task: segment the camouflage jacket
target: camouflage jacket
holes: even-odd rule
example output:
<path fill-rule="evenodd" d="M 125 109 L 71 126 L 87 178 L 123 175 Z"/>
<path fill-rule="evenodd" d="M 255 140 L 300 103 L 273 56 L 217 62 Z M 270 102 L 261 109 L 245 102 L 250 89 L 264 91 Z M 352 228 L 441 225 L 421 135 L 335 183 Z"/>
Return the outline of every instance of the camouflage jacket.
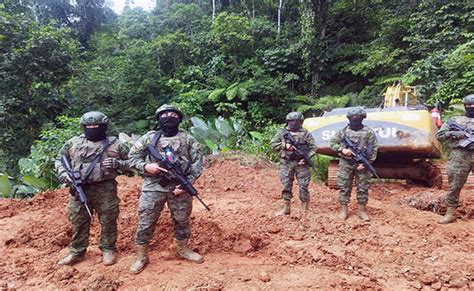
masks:
<path fill-rule="evenodd" d="M 56 172 L 58 177 L 66 175 L 66 171 L 61 161 L 61 157 L 64 153 L 69 157 L 74 171 L 80 171 L 82 179 L 84 179 L 90 164 L 103 150 L 103 141 L 94 142 L 87 140 L 83 134 L 67 141 L 60 151 L 55 163 Z M 115 158 L 118 160 L 119 170 L 125 171 L 129 169 L 128 154 L 129 149 L 127 145 L 114 136 L 108 136 L 107 138 L 108 146 L 101 158 L 96 164 L 87 180 L 83 181 L 85 184 L 94 183 L 115 179 L 117 175 L 117 169 L 105 168 L 102 164 L 103 160 L 109 157 Z"/>
<path fill-rule="evenodd" d="M 169 137 L 162 135 L 159 140 L 156 148 L 164 157 L 165 155 L 164 151 L 166 147 L 170 147 L 181 167 L 187 176 L 187 179 L 191 182 L 195 181 L 201 174 L 203 170 L 203 156 L 201 152 L 199 143 L 191 136 L 181 131 L 179 131 L 175 136 Z M 146 146 L 152 142 L 155 131 L 150 131 L 141 137 L 132 147 L 129 154 L 132 166 L 145 176 L 142 188 L 142 191 L 171 191 L 177 184 L 174 180 L 165 185 L 159 183 L 164 181 L 164 174 L 152 175 L 144 172 L 144 168 L 146 164 L 156 162 L 153 158 L 148 155 L 146 151 Z"/>
<path fill-rule="evenodd" d="M 353 142 L 356 147 L 366 153 L 366 158 L 372 162 L 376 160 L 378 148 L 378 141 L 376 137 L 375 132 L 369 127 L 365 126 L 360 130 L 354 131 L 347 126 L 337 132 L 331 140 L 330 143 L 331 148 L 338 153 L 341 158 L 348 160 L 352 159 L 342 154 L 342 149 L 346 148 L 343 143 L 344 133 Z"/>
<path fill-rule="evenodd" d="M 284 133 L 287 131 L 295 138 L 296 142 L 300 145 L 301 149 L 307 153 L 309 157 L 313 156 L 316 152 L 316 145 L 314 140 L 310 133 L 306 129 L 302 128 L 297 132 L 292 132 L 285 128 L 284 129 L 280 129 L 272 139 L 271 142 L 272 148 L 279 153 L 280 158 L 284 159 L 291 160 L 301 159 L 301 157 L 296 157 L 294 151 L 290 151 L 286 150 L 286 144 L 288 143 L 283 137 Z"/>
<path fill-rule="evenodd" d="M 466 127 L 470 129 L 470 130 L 474 132 L 474 118 L 470 118 L 466 116 L 455 116 L 457 117 L 453 117 L 443 124 L 441 128 L 437 131 L 436 137 L 441 141 L 449 141 L 450 146 L 453 148 L 459 148 L 458 144 L 460 140 L 453 138 L 452 132 L 453 133 L 454 131 L 449 130 L 449 123 L 453 121 L 464 127 Z M 474 144 L 472 144 L 467 147 L 467 149 L 472 150 L 474 150 Z"/>

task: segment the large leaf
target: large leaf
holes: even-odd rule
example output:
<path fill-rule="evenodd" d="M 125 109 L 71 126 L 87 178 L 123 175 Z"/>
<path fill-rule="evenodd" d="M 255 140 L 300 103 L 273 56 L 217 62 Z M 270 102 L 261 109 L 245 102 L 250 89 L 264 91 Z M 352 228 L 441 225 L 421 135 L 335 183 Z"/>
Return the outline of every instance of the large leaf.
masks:
<path fill-rule="evenodd" d="M 247 97 L 249 93 L 247 89 L 239 87 L 239 89 L 237 93 L 237 96 L 242 100 L 247 100 Z"/>
<path fill-rule="evenodd" d="M 227 90 L 224 88 L 218 88 L 220 89 L 216 89 L 211 93 L 209 94 L 208 99 L 212 101 L 218 101 L 219 97 Z"/>
<path fill-rule="evenodd" d="M 1 193 L 4 197 L 8 197 L 12 189 L 12 186 L 9 180 L 8 176 L 0 173 L 0 195 Z"/>
<path fill-rule="evenodd" d="M 218 146 L 212 141 L 208 139 L 206 141 L 205 139 L 205 144 L 211 149 L 213 154 L 217 154 L 219 153 L 218 148 Z"/>
<path fill-rule="evenodd" d="M 215 126 L 219 133 L 220 133 L 226 137 L 229 137 L 233 132 L 233 130 L 228 121 L 222 117 L 219 117 L 215 119 Z"/>
<path fill-rule="evenodd" d="M 190 131 L 192 135 L 199 143 L 204 144 L 205 144 L 206 134 L 206 130 L 199 127 L 192 127 L 191 126 Z"/>
<path fill-rule="evenodd" d="M 231 101 L 232 100 L 237 96 L 239 89 L 239 84 L 237 83 L 235 83 L 233 84 L 227 88 L 226 94 L 227 100 Z"/>
<path fill-rule="evenodd" d="M 48 184 L 46 180 L 38 178 L 34 176 L 28 175 L 24 176 L 23 175 L 22 181 L 26 184 L 32 187 L 40 190 L 46 188 Z"/>
<path fill-rule="evenodd" d="M 192 117 L 191 120 L 194 126 L 202 129 L 208 129 L 208 126 L 205 121 L 198 117 Z"/>
<path fill-rule="evenodd" d="M 18 162 L 18 165 L 20 169 L 20 172 L 24 175 L 37 175 L 39 171 L 39 168 L 32 159 L 25 158 L 21 158 Z"/>
<path fill-rule="evenodd" d="M 239 132 L 240 133 L 244 131 L 243 128 L 242 122 L 239 120 L 235 118 L 231 118 L 230 121 L 232 124 L 232 126 L 235 132 Z"/>

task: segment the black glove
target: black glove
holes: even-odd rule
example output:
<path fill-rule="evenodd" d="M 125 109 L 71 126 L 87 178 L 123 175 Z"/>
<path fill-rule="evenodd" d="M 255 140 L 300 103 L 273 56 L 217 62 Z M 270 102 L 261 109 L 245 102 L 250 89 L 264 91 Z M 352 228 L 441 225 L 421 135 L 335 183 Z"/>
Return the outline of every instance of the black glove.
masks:
<path fill-rule="evenodd" d="M 464 132 L 460 131 L 452 131 L 450 134 L 453 139 L 457 139 L 457 140 L 461 139 L 466 138 L 466 134 Z"/>
<path fill-rule="evenodd" d="M 117 169 L 119 165 L 119 163 L 117 159 L 112 157 L 110 157 L 103 160 L 102 165 L 106 168 L 113 169 Z"/>
<path fill-rule="evenodd" d="M 61 184 L 70 184 L 71 182 L 71 181 L 68 175 L 67 174 L 63 174 L 59 176 L 58 179 Z"/>

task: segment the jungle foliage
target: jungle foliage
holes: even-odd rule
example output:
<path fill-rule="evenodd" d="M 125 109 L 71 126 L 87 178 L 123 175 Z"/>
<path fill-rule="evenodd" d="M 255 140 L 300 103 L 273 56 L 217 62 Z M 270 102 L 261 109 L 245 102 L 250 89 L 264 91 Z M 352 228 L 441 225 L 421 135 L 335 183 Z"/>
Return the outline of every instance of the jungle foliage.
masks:
<path fill-rule="evenodd" d="M 219 122 L 232 129 L 232 145 L 253 152 L 268 152 L 267 138 L 290 110 L 299 110 L 308 115 L 317 115 L 330 108 L 351 105 L 379 106 L 385 87 L 396 80 L 417 86 L 423 100 L 432 106 L 438 102 L 447 106 L 474 90 L 474 46 L 472 8 L 467 1 L 305 0 L 253 0 L 229 1 L 159 0 L 155 9 L 150 12 L 126 7 L 121 15 L 116 15 L 100 0 L 6 0 L 0 3 L 0 148 L 0 179 L 6 179 L 8 173 L 16 178 L 22 167 L 18 162 L 22 157 L 37 161 L 36 174 L 48 180 L 48 163 L 58 146 L 52 137 L 45 136 L 55 127 L 61 129 L 68 120 L 57 118 L 62 115 L 76 117 L 89 110 L 100 110 L 107 114 L 120 132 L 141 134 L 155 126 L 153 114 L 156 107 L 168 101 L 179 105 L 186 115 L 197 117 L 192 121 L 186 120 L 186 126 L 206 125 L 210 133 L 225 134 L 216 126 Z M 215 150 L 229 148 L 220 138 L 212 135 L 202 141 Z M 58 131 L 61 142 L 72 131 Z M 235 128 L 236 121 L 245 129 L 245 135 Z"/>

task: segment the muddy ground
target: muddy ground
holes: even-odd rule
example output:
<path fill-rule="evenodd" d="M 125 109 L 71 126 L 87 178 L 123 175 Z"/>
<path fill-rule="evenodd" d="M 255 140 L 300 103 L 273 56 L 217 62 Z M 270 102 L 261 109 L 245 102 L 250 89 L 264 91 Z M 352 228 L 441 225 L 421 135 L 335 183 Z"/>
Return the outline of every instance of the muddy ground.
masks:
<path fill-rule="evenodd" d="M 172 225 L 168 210 L 163 213 L 151 244 L 150 264 L 140 275 L 130 275 L 128 270 L 134 258 L 133 236 L 137 222 L 136 212 L 141 182 L 139 177 L 122 177 L 118 178 L 121 213 L 119 219 L 118 264 L 106 267 L 101 264 L 101 253 L 97 246 L 99 227 L 97 219 L 93 221 L 91 243 L 86 260 L 72 267 L 59 267 L 55 262 L 66 254 L 71 232 L 66 215 L 67 189 L 44 192 L 31 199 L 21 201 L 0 200 L 0 289 L 43 289 L 48 288 L 106 290 L 123 289 L 196 289 L 200 290 L 241 289 L 382 289 L 401 290 L 420 289 L 429 290 L 474 289 L 474 190 L 466 190 L 461 194 L 463 206 L 457 210 L 458 222 L 443 226 L 436 223 L 440 213 L 445 211 L 442 201 L 444 191 L 397 183 L 372 185 L 368 210 L 372 219 L 370 223 L 362 222 L 356 215 L 356 206 L 354 200 L 350 207 L 351 216 L 345 223 L 337 219 L 337 191 L 329 189 L 322 184 L 312 183 L 310 209 L 307 213 L 300 210 L 298 198 L 293 200 L 292 215 L 277 218 L 273 213 L 280 207 L 278 171 L 274 165 L 249 159 L 215 160 L 196 183 L 202 197 L 213 210 L 209 214 L 196 200 L 192 216 L 192 231 L 191 247 L 205 256 L 205 262 L 199 265 L 181 260 L 174 254 Z"/>

